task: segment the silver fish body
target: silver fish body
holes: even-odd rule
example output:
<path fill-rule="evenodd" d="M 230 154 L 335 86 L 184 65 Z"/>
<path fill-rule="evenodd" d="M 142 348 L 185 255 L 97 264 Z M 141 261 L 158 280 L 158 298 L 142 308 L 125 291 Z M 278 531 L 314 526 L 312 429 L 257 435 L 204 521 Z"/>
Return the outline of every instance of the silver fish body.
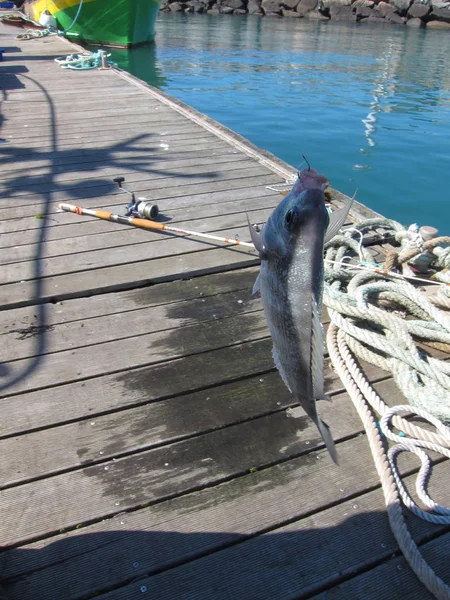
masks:
<path fill-rule="evenodd" d="M 275 209 L 264 226 L 261 234 L 252 233 L 252 238 L 261 256 L 261 268 L 253 291 L 260 291 L 267 322 L 273 342 L 273 358 L 282 378 L 294 397 L 317 426 L 333 460 L 337 463 L 337 453 L 328 427 L 317 415 L 316 400 L 324 398 L 323 358 L 324 342 L 321 320 L 323 287 L 323 253 L 325 238 L 331 239 L 345 219 L 350 206 L 336 213 L 331 224 L 325 205 L 323 187 L 301 191 L 295 186 Z"/>

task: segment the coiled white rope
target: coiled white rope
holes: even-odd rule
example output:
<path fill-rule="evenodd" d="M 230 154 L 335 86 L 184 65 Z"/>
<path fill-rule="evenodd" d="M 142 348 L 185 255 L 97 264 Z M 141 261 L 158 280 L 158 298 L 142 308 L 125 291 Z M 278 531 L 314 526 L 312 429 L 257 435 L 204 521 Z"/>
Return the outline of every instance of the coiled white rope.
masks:
<path fill-rule="evenodd" d="M 399 476 L 390 459 L 385 452 L 380 430 L 368 399 L 375 393 L 369 382 L 365 378 L 361 371 L 337 326 L 331 322 L 327 335 L 328 350 L 335 369 L 343 382 L 356 408 L 364 426 L 385 497 L 387 512 L 392 531 L 402 552 L 410 566 L 419 579 L 438 600 L 450 600 L 450 589 L 434 572 L 422 557 L 406 526 L 401 506 L 400 495 L 397 485 Z M 450 523 L 450 516 L 434 515 L 427 513 L 427 521 Z M 404 430 L 408 430 L 408 425 L 399 424 Z M 422 484 L 428 478 L 422 477 Z"/>
<path fill-rule="evenodd" d="M 440 600 L 450 600 L 450 588 L 433 571 L 423 558 L 408 531 L 403 515 L 401 502 L 417 516 L 429 522 L 450 525 L 450 508 L 439 505 L 427 494 L 427 484 L 431 474 L 431 461 L 425 450 L 432 450 L 450 459 L 450 430 L 441 420 L 450 422 L 450 363 L 429 356 L 417 343 L 443 344 L 450 349 L 450 317 L 406 281 L 390 280 L 380 273 L 354 270 L 347 260 L 357 257 L 359 263 L 374 263 L 373 257 L 367 248 L 347 234 L 338 236 L 326 246 L 324 303 L 328 309 L 331 321 L 327 336 L 328 349 L 333 365 L 344 384 L 363 422 L 384 493 L 389 521 L 395 537 L 407 561 L 422 583 Z M 372 387 L 359 366 L 356 356 L 391 372 L 395 382 L 412 406 L 396 406 L 390 409 Z M 425 508 L 419 507 L 406 490 L 396 465 L 396 457 L 407 450 L 420 457 L 421 465 L 416 482 L 417 495 Z M 434 427 L 434 431 L 416 425 L 401 414 L 417 415 Z M 355 226 L 358 232 L 372 227 L 371 222 Z M 381 436 L 397 444 L 387 450 Z M 391 425 L 401 432 L 399 436 L 391 430 Z M 386 225 L 376 219 L 373 226 Z M 444 291 L 443 299 L 449 299 Z"/>

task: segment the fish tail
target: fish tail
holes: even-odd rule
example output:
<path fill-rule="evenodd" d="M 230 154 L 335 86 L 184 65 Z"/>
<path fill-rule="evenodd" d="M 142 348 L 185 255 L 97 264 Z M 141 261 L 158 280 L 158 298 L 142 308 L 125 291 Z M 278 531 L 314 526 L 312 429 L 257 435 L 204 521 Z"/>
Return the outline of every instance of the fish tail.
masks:
<path fill-rule="evenodd" d="M 338 464 L 338 458 L 335 446 L 330 430 L 328 426 L 324 421 L 318 417 L 315 421 L 320 433 L 329 453 L 335 464 Z"/>

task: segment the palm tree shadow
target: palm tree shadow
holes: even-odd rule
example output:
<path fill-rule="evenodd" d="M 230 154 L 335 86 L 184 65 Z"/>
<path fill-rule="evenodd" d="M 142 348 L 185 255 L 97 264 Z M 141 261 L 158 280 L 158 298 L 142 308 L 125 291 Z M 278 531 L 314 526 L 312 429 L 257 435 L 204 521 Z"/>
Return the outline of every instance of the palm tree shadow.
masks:
<path fill-rule="evenodd" d="M 36 86 L 45 99 L 49 114 L 50 131 L 47 135 L 51 146 L 47 149 L 37 148 L 28 140 L 22 145 L 12 145 L 6 140 L 0 144 L 0 163 L 11 169 L 1 186 L 2 205 L 8 207 L 40 203 L 38 236 L 33 264 L 34 292 L 29 304 L 36 305 L 35 337 L 36 345 L 33 357 L 25 368 L 16 373 L 9 365 L 3 365 L 0 371 L 0 392 L 4 392 L 33 373 L 41 364 L 47 345 L 46 305 L 43 299 L 43 275 L 44 271 L 43 254 L 47 229 L 51 223 L 51 214 L 56 208 L 56 195 L 63 195 L 73 199 L 102 196 L 118 190 L 116 184 L 109 178 L 94 176 L 106 168 L 113 169 L 119 174 L 124 170 L 142 173 L 145 180 L 150 174 L 162 178 L 173 176 L 172 171 L 158 168 L 155 163 L 161 159 L 158 153 L 159 143 L 152 144 L 152 134 L 143 133 L 109 145 L 78 149 L 61 147 L 64 140 L 63 134 L 59 134 L 55 104 L 48 90 L 37 80 L 24 73 L 22 67 L 8 66 L 6 73 L 2 73 L 1 81 L 5 83 L 4 98 L 7 89 L 26 89 L 28 84 Z M 93 174 L 92 179 L 80 179 L 79 171 Z M 217 176 L 216 172 L 204 173 L 195 177 L 213 178 Z M 193 176 L 177 172 L 177 177 L 183 179 Z M 70 175 L 75 163 L 77 172 L 71 180 Z M 33 173 L 29 171 L 33 164 L 37 164 Z M 67 175 L 66 179 L 61 181 L 61 175 Z M 22 168 L 21 161 L 27 163 Z"/>

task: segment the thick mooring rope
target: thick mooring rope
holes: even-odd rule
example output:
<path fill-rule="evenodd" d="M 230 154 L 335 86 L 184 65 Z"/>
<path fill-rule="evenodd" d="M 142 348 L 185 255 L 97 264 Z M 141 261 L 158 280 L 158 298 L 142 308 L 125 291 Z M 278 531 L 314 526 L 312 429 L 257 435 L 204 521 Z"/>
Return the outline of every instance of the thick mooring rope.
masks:
<path fill-rule="evenodd" d="M 403 228 L 397 223 L 386 220 L 374 219 L 356 225 L 346 233 L 335 238 L 326 247 L 324 303 L 327 307 L 331 321 L 327 336 L 328 349 L 333 365 L 344 384 L 363 422 L 384 493 L 389 521 L 395 537 L 407 561 L 422 583 L 440 600 L 450 600 L 450 588 L 433 571 L 423 558 L 407 529 L 402 510 L 401 502 L 417 516 L 429 522 L 450 525 L 450 508 L 442 507 L 429 497 L 426 488 L 431 472 L 431 462 L 424 449 L 432 450 L 450 458 L 450 429 L 441 421 L 450 422 L 450 363 L 428 355 L 421 345 L 434 345 L 450 351 L 450 317 L 439 306 L 446 306 L 445 301 L 450 299 L 446 291 L 439 293 L 438 302 L 432 302 L 405 280 L 391 279 L 383 273 L 385 266 L 376 264 L 373 255 L 362 243 L 362 233 L 373 227 L 387 227 L 402 235 Z M 395 382 L 411 405 L 388 407 L 375 391 L 363 373 L 357 361 L 357 356 L 392 373 Z M 411 497 L 403 484 L 396 465 L 396 455 L 406 451 L 412 452 L 420 458 L 422 464 L 416 480 L 416 492 L 426 508 L 420 508 Z M 416 425 L 400 414 L 419 416 L 434 427 L 434 431 Z M 359 265 L 373 265 L 373 271 L 354 270 L 348 261 L 356 258 Z M 388 439 L 397 444 L 388 450 L 385 445 Z M 449 244 L 448 238 L 440 238 L 442 244 Z M 391 423 L 401 434 L 391 432 Z M 418 249 L 414 256 L 428 248 Z M 433 248 L 440 246 L 433 240 Z"/>

